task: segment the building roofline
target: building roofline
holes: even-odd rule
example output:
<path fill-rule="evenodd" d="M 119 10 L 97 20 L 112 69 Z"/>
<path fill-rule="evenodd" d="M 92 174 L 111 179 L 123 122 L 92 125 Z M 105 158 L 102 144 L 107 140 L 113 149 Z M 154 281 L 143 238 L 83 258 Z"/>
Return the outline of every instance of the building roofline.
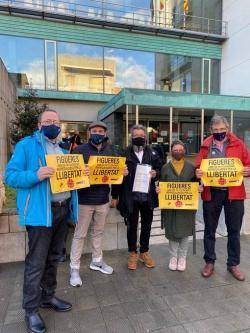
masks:
<path fill-rule="evenodd" d="M 212 109 L 223 110 L 246 111 L 250 111 L 250 97 L 242 96 L 221 95 L 211 94 L 190 93 L 172 92 L 149 90 L 143 89 L 125 88 L 117 95 L 112 98 L 98 113 L 98 118 L 102 120 L 114 112 L 116 112 L 122 105 L 133 105 L 159 107 L 169 107 L 191 109 Z"/>

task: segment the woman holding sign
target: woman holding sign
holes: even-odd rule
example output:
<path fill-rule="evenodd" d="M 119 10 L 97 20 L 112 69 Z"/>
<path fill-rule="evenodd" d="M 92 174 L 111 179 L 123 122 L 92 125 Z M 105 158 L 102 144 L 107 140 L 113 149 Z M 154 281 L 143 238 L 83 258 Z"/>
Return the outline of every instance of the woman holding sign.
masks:
<path fill-rule="evenodd" d="M 186 259 L 188 248 L 189 236 L 193 235 L 195 228 L 195 218 L 196 210 L 182 209 L 161 209 L 161 227 L 165 229 L 165 235 L 169 242 L 169 248 L 170 256 L 169 269 L 173 271 L 177 270 L 183 272 L 186 268 Z M 195 168 L 191 163 L 185 160 L 185 146 L 182 141 L 176 140 L 171 146 L 172 160 L 168 163 L 167 163 L 162 167 L 160 181 L 163 182 L 171 182 L 173 187 L 173 182 L 194 182 L 196 178 L 195 175 Z M 185 194 L 177 194 L 175 203 L 182 204 L 182 199 L 185 200 Z M 175 193 L 170 190 L 166 192 L 169 200 L 171 200 L 171 193 Z M 161 193 L 160 187 L 157 187 L 156 192 Z M 197 198 L 198 196 L 198 183 L 197 185 Z M 188 197 L 188 188 L 186 194 Z"/>

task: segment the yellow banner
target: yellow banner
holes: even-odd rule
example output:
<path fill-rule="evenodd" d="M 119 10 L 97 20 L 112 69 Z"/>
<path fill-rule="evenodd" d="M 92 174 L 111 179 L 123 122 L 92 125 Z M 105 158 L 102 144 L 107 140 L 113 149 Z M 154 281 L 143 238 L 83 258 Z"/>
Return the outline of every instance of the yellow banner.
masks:
<path fill-rule="evenodd" d="M 125 166 L 126 159 L 125 157 L 105 156 L 90 156 L 88 164 L 90 171 L 90 184 L 121 184 L 123 180 L 123 174 Z"/>
<path fill-rule="evenodd" d="M 243 179 L 243 174 L 242 176 L 243 166 L 241 160 L 238 158 L 213 158 L 211 159 L 204 159 L 202 160 L 200 168 L 203 172 L 202 180 L 205 186 L 222 187 L 241 186 Z"/>
<path fill-rule="evenodd" d="M 198 208 L 199 197 L 198 192 L 199 182 L 159 182 L 160 193 L 159 194 L 159 209 L 168 209 L 189 210 L 197 210 Z"/>
<path fill-rule="evenodd" d="M 51 167 L 55 169 L 55 173 L 50 179 L 51 189 L 52 193 L 58 193 L 66 191 L 88 187 L 90 186 L 89 181 L 89 177 L 85 176 L 84 169 L 85 169 L 84 165 L 83 156 L 78 154 L 54 154 L 50 155 L 46 155 L 46 160 L 47 166 Z"/>

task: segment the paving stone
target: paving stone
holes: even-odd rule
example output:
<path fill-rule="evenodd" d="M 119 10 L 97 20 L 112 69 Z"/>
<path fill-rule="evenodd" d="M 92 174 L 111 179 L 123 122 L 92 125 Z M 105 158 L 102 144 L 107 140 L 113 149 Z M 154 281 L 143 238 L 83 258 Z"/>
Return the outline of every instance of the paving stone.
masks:
<path fill-rule="evenodd" d="M 154 331 L 151 332 L 160 333 L 184 333 L 188 332 L 184 329 L 184 327 L 179 325 L 177 326 L 169 327 Z"/>
<path fill-rule="evenodd" d="M 105 326 L 105 323 L 100 309 L 98 308 L 96 309 L 92 310 L 86 310 L 79 312 L 78 320 L 79 320 L 80 327 L 86 329 L 88 328 L 90 331 L 91 333 L 91 329 L 92 329 Z"/>
<path fill-rule="evenodd" d="M 109 333 L 135 333 L 135 331 L 133 327 L 132 328 L 130 321 L 127 319 L 123 319 L 119 318 L 116 320 L 112 320 L 107 323 L 107 329 Z"/>
<path fill-rule="evenodd" d="M 146 312 L 135 315 L 129 317 L 131 321 L 131 323 L 136 332 L 148 332 L 151 330 L 155 330 L 160 329 L 165 327 L 177 325 L 178 323 L 175 316 L 174 315 L 171 311 L 149 311 L 151 312 Z"/>
<path fill-rule="evenodd" d="M 143 300 L 135 300 L 137 301 L 125 302 L 121 304 L 121 305 L 124 310 L 124 311 L 127 315 L 127 316 L 131 315 L 138 314 L 149 311 L 150 309 L 147 303 Z M 131 298 L 133 299 L 133 296 L 131 295 L 132 296 Z"/>
<path fill-rule="evenodd" d="M 216 240 L 218 258 L 215 268 L 215 273 L 210 279 L 205 279 L 200 276 L 200 269 L 204 264 L 202 259 L 203 249 L 202 241 L 198 241 L 197 255 L 188 257 L 188 269 L 183 273 L 169 271 L 167 265 L 169 257 L 166 245 L 154 245 L 151 252 L 157 261 L 157 267 L 151 271 L 140 264 L 135 272 L 128 271 L 126 266 L 127 258 L 127 251 L 121 250 L 104 253 L 106 260 L 118 269 L 110 276 L 89 270 L 88 266 L 91 259 L 90 255 L 82 256 L 81 274 L 84 282 L 82 288 L 74 288 L 69 285 L 69 262 L 61 263 L 58 268 L 58 284 L 57 295 L 73 304 L 72 312 L 65 313 L 56 313 L 52 310 L 46 309 L 41 309 L 41 314 L 45 321 L 49 333 L 133 333 L 137 332 L 172 333 L 196 332 L 201 333 L 246 332 L 250 332 L 250 264 L 248 254 L 250 250 L 250 236 L 242 238 L 242 266 L 248 277 L 244 283 L 235 280 L 226 270 L 226 240 L 222 238 Z M 26 333 L 22 303 L 23 263 L 11 263 L 1 265 L 0 270 L 0 333 Z"/>

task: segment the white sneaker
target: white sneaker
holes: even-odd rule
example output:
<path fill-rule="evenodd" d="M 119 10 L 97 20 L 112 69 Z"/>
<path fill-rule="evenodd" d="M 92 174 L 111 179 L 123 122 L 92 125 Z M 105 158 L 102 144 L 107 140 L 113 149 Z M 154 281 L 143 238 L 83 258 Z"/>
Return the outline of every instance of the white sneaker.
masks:
<path fill-rule="evenodd" d="M 186 258 L 181 257 L 181 258 L 178 259 L 177 270 L 180 271 L 185 271 L 186 267 Z"/>
<path fill-rule="evenodd" d="M 105 274 L 111 274 L 113 273 L 113 269 L 112 267 L 108 265 L 103 261 L 98 262 L 92 261 L 90 265 L 90 269 L 99 271 Z"/>
<path fill-rule="evenodd" d="M 173 271 L 176 271 L 177 269 L 177 258 L 176 257 L 172 257 L 171 259 L 170 257 L 169 265 L 169 269 Z"/>
<path fill-rule="evenodd" d="M 71 269 L 70 272 L 70 285 L 74 287 L 78 287 L 82 286 L 82 282 L 81 278 L 79 274 L 79 270 L 77 269 Z"/>

